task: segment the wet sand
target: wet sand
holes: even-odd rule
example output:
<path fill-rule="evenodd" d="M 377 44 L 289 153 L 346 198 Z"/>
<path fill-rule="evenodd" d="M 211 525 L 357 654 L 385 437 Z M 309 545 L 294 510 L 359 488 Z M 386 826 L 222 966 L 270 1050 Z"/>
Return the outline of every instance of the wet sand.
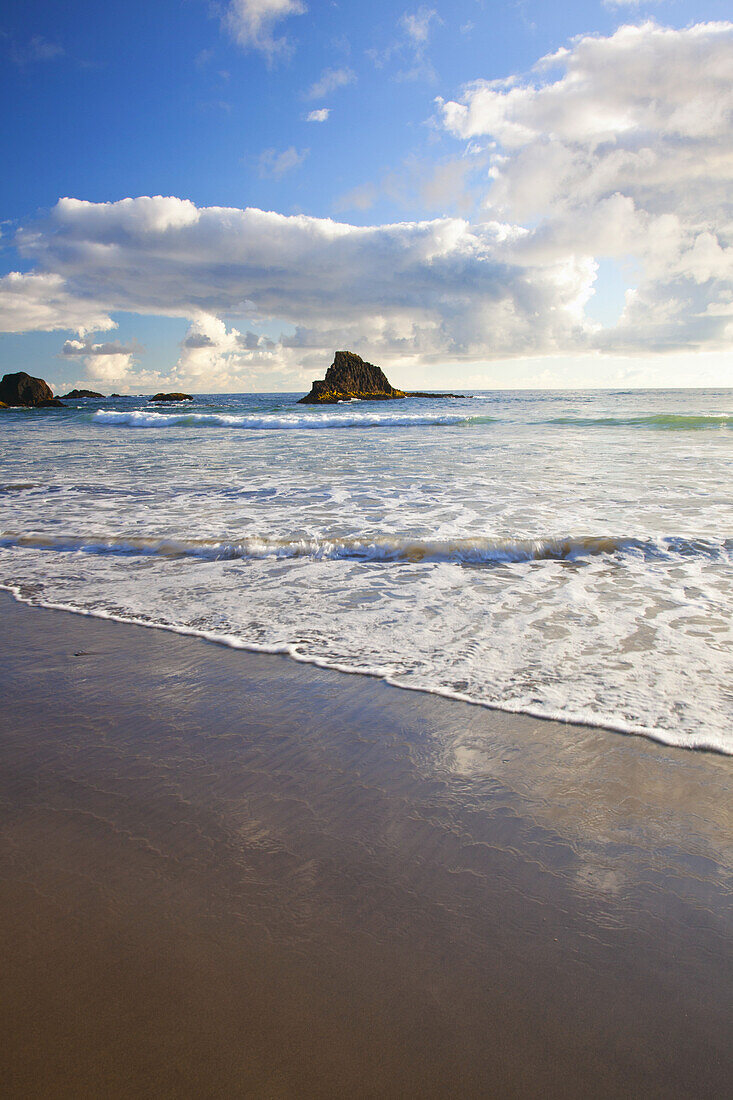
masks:
<path fill-rule="evenodd" d="M 720 1097 L 733 1080 L 733 814 L 733 759 L 676 750 L 638 738 L 502 714 L 272 657 L 233 651 L 173 634 L 23 606 L 0 594 L 4 647 L 0 733 L 0 1076 L 6 1096 L 205 1097 L 561 1097 Z"/>

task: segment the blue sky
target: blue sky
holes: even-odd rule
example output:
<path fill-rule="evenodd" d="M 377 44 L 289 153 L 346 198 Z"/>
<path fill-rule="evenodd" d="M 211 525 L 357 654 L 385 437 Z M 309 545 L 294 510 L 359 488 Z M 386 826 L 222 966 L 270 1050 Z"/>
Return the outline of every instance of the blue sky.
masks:
<path fill-rule="evenodd" d="M 6 164 L 0 183 L 0 368 L 41 374 L 58 387 L 79 383 L 134 392 L 173 382 L 199 390 L 302 389 L 328 366 L 334 348 L 345 345 L 387 366 L 397 383 L 477 386 L 732 385 L 730 345 L 733 334 L 732 190 L 733 32 L 723 2 L 592 3 L 480 2 L 409 4 L 255 0 L 131 3 L 6 3 L 0 23 Z"/>

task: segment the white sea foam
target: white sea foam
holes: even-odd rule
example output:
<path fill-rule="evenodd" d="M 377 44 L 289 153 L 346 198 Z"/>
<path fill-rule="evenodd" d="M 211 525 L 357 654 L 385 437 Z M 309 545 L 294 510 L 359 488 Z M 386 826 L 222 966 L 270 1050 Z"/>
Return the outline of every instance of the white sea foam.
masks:
<path fill-rule="evenodd" d="M 118 613 L 100 608 L 89 608 L 26 595 L 20 585 L 0 583 L 0 589 L 9 592 L 18 602 L 110 621 L 166 631 L 188 637 L 194 637 L 229 648 L 275 656 L 285 656 L 297 662 L 349 675 L 360 675 L 382 680 L 395 688 L 430 694 L 475 706 L 516 714 L 522 714 L 545 721 L 558 721 L 573 725 L 604 729 L 617 733 L 641 736 L 673 747 L 708 751 L 733 756 L 733 742 L 721 731 L 714 729 L 691 733 L 625 721 L 612 714 L 599 714 L 593 709 L 575 711 L 562 706 L 556 708 L 525 702 L 500 701 L 496 699 L 482 699 L 471 693 L 455 690 L 436 682 L 413 683 L 398 676 L 391 675 L 378 665 L 372 667 L 302 652 L 295 644 L 285 642 L 274 644 L 252 641 L 238 636 L 171 622 L 159 621 L 126 613 Z"/>
<path fill-rule="evenodd" d="M 677 556 L 700 556 L 715 560 L 733 560 L 733 539 L 716 541 L 680 539 L 667 539 L 660 542 L 607 536 L 522 539 L 471 538 L 438 540 L 378 536 L 370 538 L 280 538 L 254 537 L 231 541 L 212 539 L 90 538 L 77 535 L 26 535 L 2 530 L 0 534 L 0 549 L 28 549 L 101 555 L 188 557 L 211 561 L 272 558 L 284 560 L 297 558 L 385 562 L 451 562 L 470 565 L 489 565 L 551 560 L 574 561 L 600 554 L 638 554 L 645 558 L 671 559 Z"/>
<path fill-rule="evenodd" d="M 500 709 L 636 732 L 672 744 L 732 753 L 730 684 L 733 680 L 733 512 L 730 492 L 731 432 L 715 428 L 731 395 L 514 395 L 473 400 L 470 419 L 407 403 L 403 408 L 306 410 L 277 398 L 226 398 L 210 412 L 69 412 L 62 418 L 13 417 L 6 426 L 7 457 L 0 467 L 0 582 L 29 601 L 193 634 L 239 648 L 287 654 L 297 660 L 380 677 L 403 688 L 428 691 Z M 182 428 L 174 432 L 99 431 L 112 425 L 126 429 L 139 424 Z M 300 426 L 351 427 L 352 431 L 277 431 L 277 425 Z M 253 425 L 250 433 L 225 429 Z"/>

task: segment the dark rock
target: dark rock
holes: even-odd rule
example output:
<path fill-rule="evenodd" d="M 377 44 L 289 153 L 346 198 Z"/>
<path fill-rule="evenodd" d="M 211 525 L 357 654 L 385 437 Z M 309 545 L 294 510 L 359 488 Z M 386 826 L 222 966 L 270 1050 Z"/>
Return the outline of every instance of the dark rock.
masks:
<path fill-rule="evenodd" d="M 168 402 L 188 400 L 193 400 L 192 395 L 181 393 L 174 393 L 159 393 L 149 398 L 149 400 L 153 402 Z"/>
<path fill-rule="evenodd" d="M 402 399 L 406 393 L 391 386 L 381 368 L 366 362 L 359 356 L 348 351 L 336 351 L 333 363 L 326 373 L 325 379 L 314 381 L 310 393 L 301 399 L 299 403 L 324 404 L 353 399 L 372 400 Z"/>
<path fill-rule="evenodd" d="M 53 394 L 52 390 L 44 380 L 33 377 L 24 372 L 19 372 L 12 374 L 6 374 L 0 381 L 0 399 L 5 405 L 13 407 L 34 407 L 38 408 L 51 407 L 66 407 Z"/>
<path fill-rule="evenodd" d="M 62 395 L 64 400 L 65 399 L 96 398 L 100 399 L 106 396 L 102 394 L 88 389 L 72 389 L 69 393 Z"/>
<path fill-rule="evenodd" d="M 440 398 L 461 399 L 465 399 L 469 396 L 465 394 L 446 393 L 422 391 L 407 391 L 405 396 L 416 398 Z"/>

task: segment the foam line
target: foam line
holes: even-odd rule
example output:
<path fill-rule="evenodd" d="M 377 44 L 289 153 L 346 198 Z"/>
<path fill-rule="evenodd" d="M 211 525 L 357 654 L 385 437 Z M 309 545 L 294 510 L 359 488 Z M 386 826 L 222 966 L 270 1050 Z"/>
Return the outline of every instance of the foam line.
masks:
<path fill-rule="evenodd" d="M 180 635 L 199 638 L 211 643 L 245 651 L 287 657 L 301 663 L 344 674 L 365 676 L 380 679 L 391 687 L 428 694 L 499 712 L 526 715 L 537 719 L 606 730 L 611 732 L 645 737 L 671 747 L 689 750 L 708 751 L 728 756 L 733 755 L 733 749 L 720 740 L 703 734 L 690 736 L 663 729 L 624 722 L 611 716 L 602 718 L 590 712 L 567 712 L 557 709 L 515 705 L 476 699 L 468 695 L 435 685 L 404 683 L 376 668 L 361 668 L 305 654 L 288 644 L 272 645 L 250 642 L 231 635 L 223 635 L 182 625 L 122 616 L 104 610 L 80 608 L 73 605 L 24 597 L 18 587 L 0 583 L 0 590 L 6 591 L 18 602 L 30 607 L 41 607 L 131 625 L 163 630 Z"/>

